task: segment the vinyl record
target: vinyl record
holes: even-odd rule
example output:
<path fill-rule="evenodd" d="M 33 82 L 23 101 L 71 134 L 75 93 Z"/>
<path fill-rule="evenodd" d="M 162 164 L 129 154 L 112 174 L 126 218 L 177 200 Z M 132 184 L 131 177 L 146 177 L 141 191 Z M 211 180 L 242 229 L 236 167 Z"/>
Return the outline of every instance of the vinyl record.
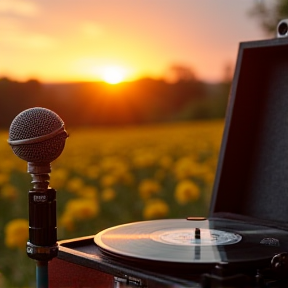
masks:
<path fill-rule="evenodd" d="M 136 222 L 113 227 L 96 234 L 94 241 L 104 253 L 127 260 L 146 261 L 161 261 L 166 263 L 201 264 L 210 264 L 222 262 L 234 264 L 237 263 L 248 263 L 270 259 L 276 254 L 287 250 L 288 236 L 288 232 L 278 229 L 230 220 L 214 220 L 192 221 L 181 219 L 169 219 L 163 220 Z"/>

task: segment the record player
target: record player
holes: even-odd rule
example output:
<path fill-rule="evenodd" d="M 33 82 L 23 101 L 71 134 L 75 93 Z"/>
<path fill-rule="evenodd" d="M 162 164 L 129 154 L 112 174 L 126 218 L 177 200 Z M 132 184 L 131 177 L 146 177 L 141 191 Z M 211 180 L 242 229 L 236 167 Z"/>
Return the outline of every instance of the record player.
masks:
<path fill-rule="evenodd" d="M 288 55 L 287 20 L 278 24 L 278 37 L 273 39 L 240 43 L 237 61 L 226 115 L 224 132 L 208 218 L 197 218 L 187 215 L 187 219 L 168 219 L 130 223 L 106 229 L 98 234 L 76 239 L 60 241 L 58 257 L 49 262 L 49 281 L 51 287 L 195 287 L 203 288 L 222 287 L 288 287 Z"/>

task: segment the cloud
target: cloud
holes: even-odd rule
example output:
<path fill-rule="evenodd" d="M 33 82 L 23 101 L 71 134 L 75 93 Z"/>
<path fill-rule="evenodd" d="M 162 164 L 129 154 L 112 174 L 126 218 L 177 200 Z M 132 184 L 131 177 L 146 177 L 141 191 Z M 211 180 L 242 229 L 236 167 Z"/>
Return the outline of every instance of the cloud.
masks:
<path fill-rule="evenodd" d="M 35 3 L 31 1 L 19 0 L 1 0 L 0 3 L 0 13 L 11 13 L 16 15 L 27 16 L 33 16 L 38 14 L 39 10 L 39 6 Z"/>
<path fill-rule="evenodd" d="M 4 28 L 1 33 L 0 43 L 2 47 L 4 46 L 15 49 L 45 49 L 54 48 L 56 45 L 56 40 L 52 37 L 46 34 L 29 31 L 25 31 L 25 29 L 21 26 L 22 22 L 18 20 L 14 19 L 8 19 L 2 18 L 4 19 L 0 19 L 0 27 Z"/>
<path fill-rule="evenodd" d="M 56 41 L 52 38 L 48 36 L 43 34 L 33 33 L 28 34 L 18 33 L 14 33 L 14 35 L 9 37 L 5 39 L 0 40 L 0 43 L 17 48 L 15 47 L 20 47 L 20 50 L 25 49 L 47 49 L 54 48 L 56 45 Z"/>

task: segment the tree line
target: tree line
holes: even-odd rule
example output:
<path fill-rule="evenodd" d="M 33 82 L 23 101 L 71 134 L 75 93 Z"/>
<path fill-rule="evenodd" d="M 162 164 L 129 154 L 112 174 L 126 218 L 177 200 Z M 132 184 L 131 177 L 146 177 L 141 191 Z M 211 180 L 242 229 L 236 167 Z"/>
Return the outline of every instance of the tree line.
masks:
<path fill-rule="evenodd" d="M 173 84 L 165 81 L 146 78 L 131 82 L 124 82 L 116 85 L 112 85 L 102 82 L 47 84 L 42 83 L 36 80 L 31 80 L 24 82 L 19 82 L 4 77 L 0 81 L 0 128 L 7 129 L 16 115 L 26 109 L 33 107 L 45 107 L 54 111 L 70 126 L 105 125 L 116 125 L 139 124 L 155 122 L 178 121 L 224 117 L 225 113 L 230 86 L 230 82 L 225 82 L 214 84 L 208 83 L 194 79 L 181 79 Z"/>

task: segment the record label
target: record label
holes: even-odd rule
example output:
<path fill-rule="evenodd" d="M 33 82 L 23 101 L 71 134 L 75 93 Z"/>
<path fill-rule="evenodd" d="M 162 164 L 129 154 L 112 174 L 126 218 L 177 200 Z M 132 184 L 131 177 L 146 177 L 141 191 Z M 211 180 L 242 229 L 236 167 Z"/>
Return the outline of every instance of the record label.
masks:
<path fill-rule="evenodd" d="M 215 245 L 224 245 L 235 244 L 241 241 L 242 236 L 238 234 L 214 229 L 207 229 L 203 228 L 198 230 L 192 229 L 176 229 L 165 231 L 158 231 L 151 233 L 151 239 L 165 244 L 182 245 L 196 246 Z"/>

